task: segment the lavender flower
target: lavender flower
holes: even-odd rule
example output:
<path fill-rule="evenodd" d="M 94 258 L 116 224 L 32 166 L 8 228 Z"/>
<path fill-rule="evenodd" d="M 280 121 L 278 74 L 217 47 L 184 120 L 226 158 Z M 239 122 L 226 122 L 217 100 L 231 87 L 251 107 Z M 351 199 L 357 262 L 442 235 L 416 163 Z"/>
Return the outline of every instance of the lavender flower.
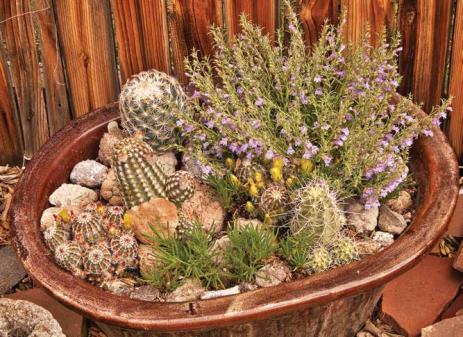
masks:
<path fill-rule="evenodd" d="M 258 98 L 255 102 L 255 106 L 260 107 L 264 104 L 264 102 L 262 98 Z"/>

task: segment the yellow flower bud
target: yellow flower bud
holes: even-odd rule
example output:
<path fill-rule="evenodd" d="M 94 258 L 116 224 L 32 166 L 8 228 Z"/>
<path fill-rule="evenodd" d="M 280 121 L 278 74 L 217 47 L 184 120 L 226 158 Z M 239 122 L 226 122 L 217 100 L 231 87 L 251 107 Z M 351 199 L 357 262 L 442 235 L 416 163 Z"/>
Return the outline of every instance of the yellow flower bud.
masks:
<path fill-rule="evenodd" d="M 98 209 L 96 209 L 98 214 L 103 215 L 105 212 L 105 207 L 104 205 L 100 205 L 96 208 Z"/>
<path fill-rule="evenodd" d="M 62 209 L 58 214 L 58 215 L 62 220 L 64 222 L 68 222 L 70 219 L 70 215 L 67 209 Z"/>
<path fill-rule="evenodd" d="M 273 159 L 272 165 L 274 168 L 278 168 L 282 169 L 284 165 L 284 159 L 280 157 L 277 157 Z"/>
<path fill-rule="evenodd" d="M 283 176 L 281 168 L 277 167 L 272 167 L 270 170 L 271 177 L 274 182 L 278 182 L 282 180 Z"/>
<path fill-rule="evenodd" d="M 114 236 L 117 235 L 118 231 L 116 227 L 112 226 L 108 229 L 108 233 L 110 236 Z"/>
<path fill-rule="evenodd" d="M 233 170 L 235 166 L 235 162 L 234 159 L 233 159 L 229 157 L 230 158 L 226 158 L 225 163 L 226 167 L 230 170 Z"/>
<path fill-rule="evenodd" d="M 251 183 L 248 190 L 249 194 L 253 197 L 257 197 L 259 192 L 258 188 L 257 188 L 256 184 L 252 183 Z"/>
<path fill-rule="evenodd" d="M 240 186 L 241 184 L 239 180 L 235 175 L 231 174 L 229 176 L 229 180 L 232 185 L 236 186 Z"/>
<path fill-rule="evenodd" d="M 133 221 L 131 216 L 127 213 L 125 213 L 123 217 L 123 221 L 122 225 L 124 229 L 128 230 L 132 228 L 133 226 Z"/>
<path fill-rule="evenodd" d="M 262 182 L 264 178 L 263 173 L 261 171 L 257 171 L 256 173 L 255 171 L 254 178 L 256 182 Z"/>
<path fill-rule="evenodd" d="M 290 178 L 289 176 L 286 180 L 286 185 L 288 188 L 292 187 L 295 183 L 296 181 L 294 177 L 292 175 Z"/>
<path fill-rule="evenodd" d="M 263 181 L 260 181 L 256 182 L 256 184 L 257 188 L 261 189 L 265 188 L 265 181 L 261 180 Z"/>
<path fill-rule="evenodd" d="M 251 201 L 247 201 L 245 207 L 246 211 L 249 213 L 253 213 L 255 210 L 255 208 L 252 202 Z"/>
<path fill-rule="evenodd" d="M 265 214 L 264 219 L 264 224 L 268 225 L 272 225 L 273 224 L 273 220 L 271 216 L 269 214 Z"/>
<path fill-rule="evenodd" d="M 313 162 L 311 160 L 305 159 L 301 159 L 300 164 L 302 172 L 306 174 L 311 172 L 313 169 Z"/>

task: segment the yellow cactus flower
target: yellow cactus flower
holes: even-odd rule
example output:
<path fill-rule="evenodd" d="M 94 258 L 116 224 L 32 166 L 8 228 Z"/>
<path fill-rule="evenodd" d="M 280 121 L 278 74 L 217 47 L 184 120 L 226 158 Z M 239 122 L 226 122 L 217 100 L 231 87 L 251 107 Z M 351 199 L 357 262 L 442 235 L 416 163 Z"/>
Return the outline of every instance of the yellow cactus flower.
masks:
<path fill-rule="evenodd" d="M 253 213 L 255 210 L 255 208 L 252 202 L 251 201 L 247 201 L 245 205 L 245 208 L 248 213 Z"/>
<path fill-rule="evenodd" d="M 97 208 L 97 210 L 98 214 L 103 215 L 105 212 L 105 206 L 103 205 L 99 205 Z"/>
<path fill-rule="evenodd" d="M 235 175 L 231 174 L 229 176 L 229 181 L 235 186 L 240 186 L 241 184 L 241 183 L 237 177 Z"/>
<path fill-rule="evenodd" d="M 300 162 L 300 166 L 303 173 L 307 174 L 311 172 L 313 170 L 314 166 L 312 161 L 307 159 L 301 159 Z"/>
<path fill-rule="evenodd" d="M 273 224 L 273 220 L 271 216 L 269 214 L 265 214 L 264 219 L 264 224 L 268 225 L 272 225 Z"/>
<path fill-rule="evenodd" d="M 259 190 L 256 185 L 257 184 L 251 183 L 248 190 L 249 194 L 253 197 L 257 197 L 259 193 Z"/>
<path fill-rule="evenodd" d="M 122 225 L 124 229 L 128 230 L 132 228 L 133 226 L 133 221 L 131 215 L 127 213 L 125 213 L 123 217 L 123 221 Z"/>
<path fill-rule="evenodd" d="M 233 170 L 235 166 L 235 162 L 233 158 L 228 157 L 227 159 L 226 157 L 225 164 L 226 166 L 229 170 Z"/>
<path fill-rule="evenodd" d="M 277 158 L 274 158 L 272 163 L 272 167 L 277 168 L 278 168 L 282 169 L 284 165 L 284 159 L 280 157 L 275 157 Z"/>
<path fill-rule="evenodd" d="M 295 184 L 296 180 L 292 175 L 290 178 L 289 176 L 286 180 L 286 185 L 289 189 L 291 187 Z"/>
<path fill-rule="evenodd" d="M 283 178 L 282 169 L 278 167 L 272 167 L 270 170 L 271 177 L 274 182 L 280 182 L 282 179 Z"/>
<path fill-rule="evenodd" d="M 64 222 L 68 222 L 70 219 L 70 215 L 67 209 L 62 209 L 58 214 L 58 215 L 62 220 Z"/>
<path fill-rule="evenodd" d="M 260 181 L 256 182 L 256 185 L 258 189 L 264 189 L 265 187 L 265 181 L 261 180 L 263 181 Z"/>
<path fill-rule="evenodd" d="M 108 233 L 110 236 L 114 236 L 117 235 L 118 231 L 116 227 L 112 226 L 108 229 Z"/>
<path fill-rule="evenodd" d="M 264 179 L 263 173 L 260 171 L 256 171 L 254 174 L 254 178 L 257 183 L 260 182 L 262 182 Z"/>

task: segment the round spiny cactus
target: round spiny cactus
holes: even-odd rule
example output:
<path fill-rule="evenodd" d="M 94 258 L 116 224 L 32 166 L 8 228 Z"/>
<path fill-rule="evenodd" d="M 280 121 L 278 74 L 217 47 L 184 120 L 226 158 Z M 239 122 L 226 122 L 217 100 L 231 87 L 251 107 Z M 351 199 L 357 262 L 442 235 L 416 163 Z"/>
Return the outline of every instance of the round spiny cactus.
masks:
<path fill-rule="evenodd" d="M 240 165 L 235 173 L 237 177 L 241 183 L 245 184 L 251 181 L 255 182 L 260 179 L 264 179 L 264 174 L 266 171 L 264 167 L 258 163 L 254 163 L 247 159 L 243 159 Z"/>
<path fill-rule="evenodd" d="M 56 247 L 66 242 L 70 239 L 70 232 L 61 225 L 60 224 L 60 223 L 55 221 L 55 222 L 44 230 L 43 234 L 45 242 L 51 251 L 55 251 Z"/>
<path fill-rule="evenodd" d="M 90 247 L 85 253 L 83 257 L 83 265 L 85 273 L 88 275 L 90 281 L 94 281 L 98 282 L 104 279 L 109 279 L 112 275 L 112 258 L 111 253 L 109 249 L 105 243 L 101 243 Z"/>
<path fill-rule="evenodd" d="M 308 263 L 310 271 L 316 273 L 322 272 L 329 269 L 331 266 L 333 261 L 329 252 L 325 247 L 321 246 L 314 249 L 313 250 L 310 254 L 309 262 Z"/>
<path fill-rule="evenodd" d="M 73 222 L 72 226 L 74 237 L 78 242 L 82 243 L 93 244 L 105 238 L 106 234 L 106 231 L 102 217 L 96 212 L 83 212 L 76 217 Z"/>
<path fill-rule="evenodd" d="M 272 184 L 262 192 L 260 199 L 259 206 L 260 210 L 265 214 L 272 215 L 276 215 L 283 214 L 288 203 L 288 192 L 284 185 L 277 184 Z"/>
<path fill-rule="evenodd" d="M 120 188 L 125 204 L 128 209 L 143 203 L 157 197 L 166 198 L 165 186 L 165 182 L 167 178 L 163 167 L 155 162 L 150 161 L 148 157 L 154 153 L 149 146 L 140 139 L 134 137 L 132 138 L 126 138 L 117 144 L 113 161 L 113 165 L 120 184 Z"/>
<path fill-rule="evenodd" d="M 346 264 L 354 260 L 358 259 L 359 255 L 356 243 L 353 239 L 347 237 L 343 237 L 335 241 L 334 247 L 331 251 L 335 265 L 341 265 Z"/>
<path fill-rule="evenodd" d="M 112 257 L 114 262 L 118 265 L 118 270 L 122 271 L 126 269 L 136 269 L 138 265 L 138 259 L 137 261 L 138 251 L 138 244 L 135 238 L 132 233 L 126 232 L 119 236 L 114 238 L 110 241 L 110 248 L 113 253 Z"/>
<path fill-rule="evenodd" d="M 293 214 L 289 222 L 290 228 L 293 233 L 297 233 L 302 230 L 306 230 L 313 231 L 314 235 L 324 243 L 328 244 L 332 242 L 346 222 L 343 210 L 340 207 L 336 195 L 325 182 L 310 183 L 309 185 L 299 188 L 295 193 L 294 199 Z"/>
<path fill-rule="evenodd" d="M 178 215 L 179 217 L 178 225 L 176 228 L 176 233 L 178 238 L 182 239 L 186 231 L 194 227 L 194 222 L 191 220 L 185 217 L 185 215 L 181 212 L 180 211 Z"/>
<path fill-rule="evenodd" d="M 185 171 L 178 171 L 168 177 L 165 186 L 166 194 L 169 200 L 178 205 L 189 199 L 193 196 L 194 192 L 194 178 L 189 172 Z"/>
<path fill-rule="evenodd" d="M 66 242 L 61 244 L 56 247 L 54 256 L 56 261 L 60 266 L 78 276 L 82 276 L 82 269 L 83 265 L 82 262 L 82 258 L 83 252 L 81 247 L 78 243 L 74 242 Z"/>
<path fill-rule="evenodd" d="M 185 107 L 186 96 L 178 81 L 166 74 L 155 70 L 150 70 L 138 74 L 133 77 L 123 86 L 119 100 L 123 124 L 124 128 L 132 134 L 136 132 L 142 132 L 144 140 L 154 149 L 159 149 L 176 142 L 179 136 L 176 127 L 177 116 Z"/>

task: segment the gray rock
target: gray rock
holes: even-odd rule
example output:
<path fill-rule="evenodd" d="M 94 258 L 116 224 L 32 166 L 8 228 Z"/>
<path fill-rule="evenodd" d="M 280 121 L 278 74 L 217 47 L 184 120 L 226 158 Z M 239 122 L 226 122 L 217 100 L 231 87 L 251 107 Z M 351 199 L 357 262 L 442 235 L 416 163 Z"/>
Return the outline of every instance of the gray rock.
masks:
<path fill-rule="evenodd" d="M 369 209 L 365 209 L 365 206 L 361 203 L 355 200 L 350 200 L 345 207 L 346 216 L 347 220 L 347 224 L 354 227 L 360 233 L 373 231 L 376 228 L 378 220 L 379 208 L 377 207 L 373 207 Z"/>
<path fill-rule="evenodd" d="M 184 284 L 179 287 L 167 296 L 167 301 L 172 302 L 176 302 L 193 301 L 198 299 L 202 293 L 204 293 L 206 290 L 202 285 L 200 281 L 195 279 L 187 279 Z"/>
<path fill-rule="evenodd" d="M 279 261 L 277 261 L 266 265 L 259 270 L 256 274 L 256 284 L 261 287 L 269 287 L 278 285 L 283 282 L 290 278 L 291 273 L 287 265 Z"/>
<path fill-rule="evenodd" d="M 392 210 L 401 214 L 404 214 L 408 208 L 409 209 L 413 204 L 413 202 L 410 193 L 404 190 L 400 191 L 398 197 L 390 200 L 386 203 Z"/>
<path fill-rule="evenodd" d="M 161 296 L 160 290 L 152 286 L 147 285 L 145 286 L 137 287 L 130 293 L 129 298 L 144 301 L 148 301 L 152 302 L 155 301 L 159 301 L 159 300 Z"/>
<path fill-rule="evenodd" d="M 406 229 L 407 225 L 406 221 L 402 215 L 392 210 L 386 205 L 381 205 L 379 212 L 379 216 L 378 225 L 381 230 L 389 233 L 398 235 L 402 233 Z"/>
<path fill-rule="evenodd" d="M 53 317 L 51 313 L 43 308 L 30 302 L 21 300 L 16 300 L 1 298 L 0 301 L 0 336 L 13 336 L 36 337 L 65 337 L 59 324 Z"/>
<path fill-rule="evenodd" d="M 17 284 L 26 276 L 26 272 L 22 266 L 20 262 L 16 256 L 14 249 L 10 246 L 6 246 L 0 249 L 0 295 L 2 295 L 9 291 Z"/>
<path fill-rule="evenodd" d="M 63 184 L 51 194 L 49 198 L 49 202 L 53 205 L 59 207 L 70 208 L 83 209 L 87 205 L 93 202 L 97 201 L 98 197 L 96 192 L 88 188 L 73 184 Z"/>
<path fill-rule="evenodd" d="M 70 175 L 70 180 L 74 183 L 83 186 L 92 188 L 100 186 L 105 179 L 108 171 L 108 168 L 104 165 L 94 160 L 86 160 L 80 162 L 75 165 Z"/>
<path fill-rule="evenodd" d="M 385 232 L 380 231 L 376 231 L 373 235 L 372 240 L 378 243 L 383 247 L 386 247 L 390 245 L 394 242 L 394 238 L 393 234 Z"/>
<path fill-rule="evenodd" d="M 127 294 L 129 294 L 134 288 L 135 282 L 137 282 L 133 279 L 129 278 L 114 278 L 116 279 L 112 279 L 104 281 L 101 285 L 102 288 L 113 293 L 122 295 Z"/>

